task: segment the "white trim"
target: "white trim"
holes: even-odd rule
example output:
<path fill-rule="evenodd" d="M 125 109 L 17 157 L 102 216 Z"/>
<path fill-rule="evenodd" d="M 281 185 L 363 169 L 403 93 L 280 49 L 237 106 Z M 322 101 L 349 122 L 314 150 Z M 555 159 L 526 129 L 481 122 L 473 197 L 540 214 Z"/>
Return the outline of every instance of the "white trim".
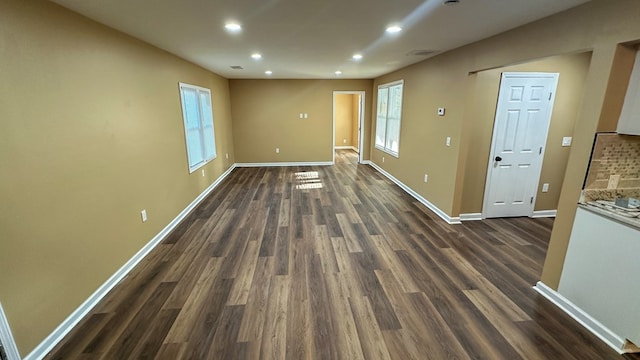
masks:
<path fill-rule="evenodd" d="M 75 310 L 48 336 L 27 356 L 23 360 L 32 360 L 41 359 L 49 353 L 82 319 L 86 315 L 132 270 L 135 266 L 173 230 L 197 205 L 235 169 L 235 164 L 228 169 L 215 181 L 198 196 L 163 229 L 131 258 L 105 282 Z"/>
<path fill-rule="evenodd" d="M 7 356 L 9 360 L 20 360 L 21 358 L 16 344 L 13 337 L 8 321 L 6 317 L 1 302 L 0 304 L 0 341 L 4 347 Z"/>
<path fill-rule="evenodd" d="M 557 213 L 557 210 L 541 210 L 539 211 L 534 211 L 531 217 L 534 218 L 541 218 L 552 217 L 556 217 Z"/>
<path fill-rule="evenodd" d="M 614 333 L 597 320 L 585 312 L 559 293 L 546 285 L 542 281 L 538 281 L 534 287 L 534 290 L 553 303 L 609 346 L 620 354 L 626 353 L 627 349 L 626 345 L 627 341 Z"/>
<path fill-rule="evenodd" d="M 362 164 L 363 158 L 363 153 L 361 150 L 364 139 L 364 117 L 365 101 L 366 91 L 358 90 L 347 91 L 341 90 L 343 91 L 334 90 L 332 98 L 332 130 L 333 136 L 332 141 L 333 147 L 332 164 L 335 164 L 335 149 L 352 149 L 358 153 L 358 162 Z M 352 146 L 335 146 L 335 130 L 336 116 L 335 112 L 336 108 L 336 94 L 344 94 L 359 95 L 359 103 L 358 134 L 359 140 L 358 147 Z"/>
<path fill-rule="evenodd" d="M 475 221 L 482 220 L 482 214 L 480 213 L 467 213 L 465 214 L 460 214 L 460 221 Z"/>
<path fill-rule="evenodd" d="M 329 162 L 285 162 L 263 163 L 236 163 L 234 167 L 280 167 L 303 166 L 328 166 L 333 165 L 333 162 L 327 161 Z"/>
<path fill-rule="evenodd" d="M 359 152 L 358 148 L 354 146 L 335 146 L 334 150 L 352 150 L 356 152 Z"/>
<path fill-rule="evenodd" d="M 335 146 L 335 150 L 352 150 L 356 152 L 358 152 L 359 151 L 357 147 L 353 146 Z"/>
<path fill-rule="evenodd" d="M 406 192 L 428 208 L 445 221 L 450 224 L 461 224 L 461 220 L 460 217 L 451 217 L 412 189 L 381 168 L 376 164 L 370 161 L 365 162 L 371 166 L 383 175 L 392 181 Z"/>

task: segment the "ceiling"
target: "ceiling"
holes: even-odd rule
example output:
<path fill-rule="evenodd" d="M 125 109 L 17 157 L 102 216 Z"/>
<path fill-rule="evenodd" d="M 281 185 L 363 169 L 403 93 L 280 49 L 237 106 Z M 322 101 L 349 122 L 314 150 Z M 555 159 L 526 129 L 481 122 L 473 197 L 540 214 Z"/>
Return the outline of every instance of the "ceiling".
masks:
<path fill-rule="evenodd" d="M 590 0 L 461 0 L 455 5 L 444 5 L 442 0 L 149 0 L 50 0 L 83 15 L 149 43 L 230 79 L 251 78 L 290 78 L 299 79 L 322 78 L 373 78 L 420 61 L 436 54 L 468 44 L 584 3 Z M 225 28 L 225 22 L 234 21 L 242 25 L 242 31 L 230 34 Z M 390 35 L 384 31 L 389 25 L 398 25 L 404 30 Z M 253 52 L 259 52 L 263 57 L 257 61 L 250 57 Z M 357 52 L 364 57 L 358 61 L 351 59 Z M 431 55 L 415 54 L 425 52 L 435 51 Z M 271 70 L 274 74 L 266 75 L 265 70 Z M 239 65 L 243 69 L 231 69 Z M 343 73 L 336 75 L 337 69 Z"/>

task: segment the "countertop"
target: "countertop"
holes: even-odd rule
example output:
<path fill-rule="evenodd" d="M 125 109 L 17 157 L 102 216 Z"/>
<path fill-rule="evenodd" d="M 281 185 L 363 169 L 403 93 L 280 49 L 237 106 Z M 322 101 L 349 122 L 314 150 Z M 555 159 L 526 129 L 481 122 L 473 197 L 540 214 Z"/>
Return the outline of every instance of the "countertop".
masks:
<path fill-rule="evenodd" d="M 594 213 L 613 220 L 618 222 L 629 226 L 636 229 L 636 230 L 640 230 L 640 218 L 627 217 L 622 215 L 617 214 L 611 211 L 594 206 L 587 203 L 578 203 L 579 207 Z"/>

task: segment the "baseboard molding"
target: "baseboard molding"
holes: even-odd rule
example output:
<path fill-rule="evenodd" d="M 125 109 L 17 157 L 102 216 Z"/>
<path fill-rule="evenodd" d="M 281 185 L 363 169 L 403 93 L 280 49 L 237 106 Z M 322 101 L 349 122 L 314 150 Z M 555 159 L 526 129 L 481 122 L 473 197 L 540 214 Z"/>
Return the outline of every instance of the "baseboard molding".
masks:
<path fill-rule="evenodd" d="M 557 306 L 566 313 L 609 346 L 620 354 L 628 352 L 627 341 L 614 333 L 594 318 L 585 312 L 559 293 L 546 285 L 539 280 L 533 288 L 544 297 Z"/>
<path fill-rule="evenodd" d="M 0 341 L 4 347 L 8 360 L 20 360 L 21 358 L 16 344 L 13 337 L 8 321 L 6 317 L 3 308 L 0 302 Z"/>
<path fill-rule="evenodd" d="M 468 213 L 464 214 L 460 214 L 460 221 L 475 221 L 482 220 L 482 213 Z"/>
<path fill-rule="evenodd" d="M 429 209 L 448 223 L 451 224 L 460 224 L 461 222 L 460 217 L 451 217 L 443 211 L 438 208 L 412 189 L 381 168 L 376 164 L 370 161 L 367 161 L 366 164 L 371 166 L 383 175 L 389 179 Z"/>
<path fill-rule="evenodd" d="M 234 167 L 281 167 L 302 166 L 327 166 L 335 164 L 330 161 L 327 162 L 284 162 L 262 163 L 236 163 Z"/>
<path fill-rule="evenodd" d="M 541 218 L 552 217 L 556 217 L 557 214 L 557 210 L 542 210 L 540 211 L 534 211 L 531 217 L 534 218 Z"/>
<path fill-rule="evenodd" d="M 359 151 L 357 147 L 353 146 L 335 146 L 334 149 L 337 150 L 352 150 L 356 152 L 358 152 Z"/>
<path fill-rule="evenodd" d="M 208 187 L 183 210 L 164 228 L 117 271 L 104 283 L 86 300 L 59 325 L 54 331 L 37 346 L 24 360 L 37 360 L 41 359 L 49 353 L 82 319 L 87 314 L 98 304 L 101 299 L 105 296 L 152 250 L 204 199 L 236 168 L 235 164 L 228 169 L 215 181 Z"/>

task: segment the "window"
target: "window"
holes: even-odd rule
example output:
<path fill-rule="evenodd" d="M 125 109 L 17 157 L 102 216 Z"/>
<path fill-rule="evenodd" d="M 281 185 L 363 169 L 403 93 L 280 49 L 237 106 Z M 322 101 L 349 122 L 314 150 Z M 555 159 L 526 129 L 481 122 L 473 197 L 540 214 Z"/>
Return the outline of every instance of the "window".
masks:
<path fill-rule="evenodd" d="M 180 83 L 180 91 L 185 132 L 189 171 L 191 173 L 216 157 L 215 137 L 214 132 L 212 107 L 210 90 L 208 89 L 186 84 Z"/>
<path fill-rule="evenodd" d="M 375 142 L 375 147 L 397 157 L 399 154 L 399 141 L 402 105 L 403 79 L 395 82 L 381 85 L 378 86 L 377 107 L 376 137 Z"/>

